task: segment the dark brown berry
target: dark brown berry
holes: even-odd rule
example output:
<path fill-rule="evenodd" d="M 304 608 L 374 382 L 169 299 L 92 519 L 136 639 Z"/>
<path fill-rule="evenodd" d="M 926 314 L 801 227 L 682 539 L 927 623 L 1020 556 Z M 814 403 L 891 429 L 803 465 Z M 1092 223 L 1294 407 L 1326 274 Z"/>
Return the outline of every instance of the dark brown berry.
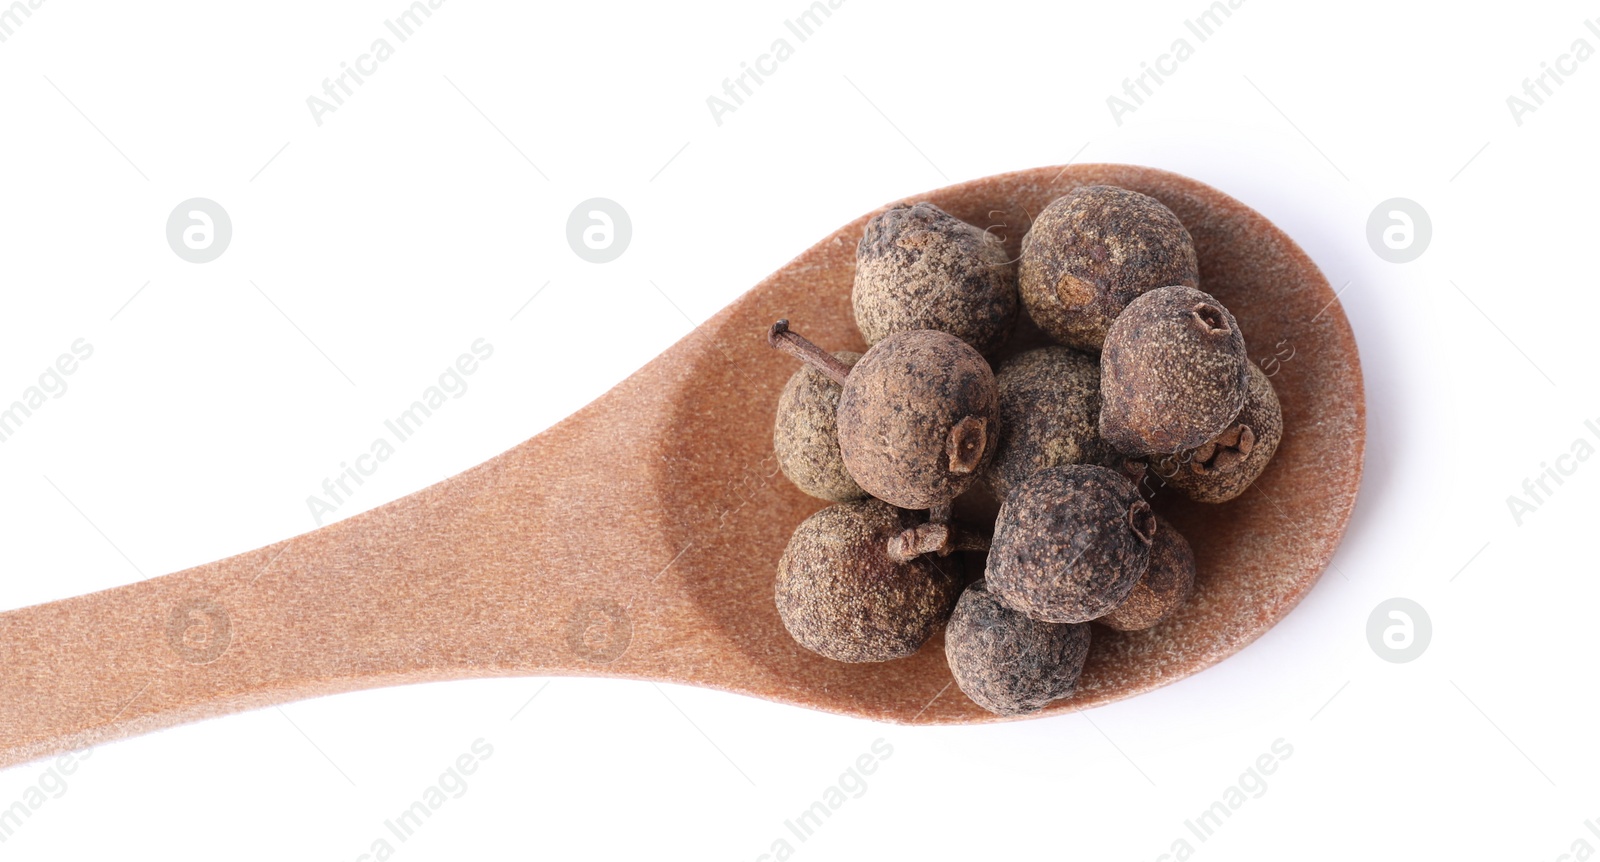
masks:
<path fill-rule="evenodd" d="M 893 559 L 888 552 L 889 542 L 916 525 L 917 517 L 880 501 L 866 500 L 829 506 L 812 515 L 796 528 L 779 563 L 775 592 L 777 608 L 785 627 L 800 645 L 823 656 L 845 662 L 877 662 L 912 655 L 946 621 L 960 592 L 959 557 L 920 556 L 905 562 Z"/>
<path fill-rule="evenodd" d="M 962 339 L 984 354 L 993 351 L 1011 332 L 1018 310 L 1015 270 L 1000 239 L 945 212 L 931 203 L 898 204 L 870 219 L 858 244 L 852 302 L 857 326 L 870 346 L 895 333 L 924 329 L 940 330 Z"/>
<path fill-rule="evenodd" d="M 1215 438 L 1202 446 L 1176 455 L 1152 460 L 1153 479 L 1175 487 L 1195 501 L 1208 503 L 1224 503 L 1243 493 L 1264 471 L 1276 450 L 1284 432 L 1280 403 L 1266 373 L 1253 363 L 1249 363 L 1249 385 L 1245 405 L 1233 424 Z"/>
<path fill-rule="evenodd" d="M 787 321 L 779 320 L 769 331 L 769 342 L 817 367 L 842 385 L 837 420 L 841 453 L 845 466 L 858 485 L 872 496 L 906 509 L 927 509 L 951 502 L 973 482 L 986 457 L 992 453 L 998 429 L 998 396 L 993 373 L 984 358 L 971 346 L 947 333 L 925 330 L 897 333 L 874 345 L 852 368 L 789 329 Z"/>
<path fill-rule="evenodd" d="M 1095 621 L 1121 631 L 1137 631 L 1152 628 L 1167 618 L 1186 601 L 1192 589 L 1196 572 L 1194 555 L 1187 541 L 1164 519 L 1158 516 L 1156 533 L 1151 546 L 1147 571 L 1123 603 Z"/>
<path fill-rule="evenodd" d="M 856 500 L 867 496 L 845 469 L 838 442 L 836 416 L 841 387 L 824 373 L 809 365 L 802 367 L 793 374 L 780 394 L 774 428 L 774 450 L 781 470 L 800 490 L 812 496 L 836 502 Z M 836 351 L 833 355 L 849 366 L 860 360 L 860 354 L 848 351 Z"/>
<path fill-rule="evenodd" d="M 1155 198 L 1112 186 L 1088 186 L 1052 201 L 1036 218 L 1024 240 L 1019 269 L 1019 293 L 1030 316 L 1039 327 L 1063 345 L 1098 351 L 1112 322 L 1134 298 L 1151 289 L 1173 285 L 1198 286 L 1198 262 L 1190 234 L 1176 216 Z"/>
<path fill-rule="evenodd" d="M 1042 469 L 1015 487 L 1000 508 L 985 572 L 991 589 L 1013 608 L 1041 621 L 1064 623 L 1086 622 L 1101 616 L 1124 601 L 1145 573 L 1156 525 L 1154 513 L 1127 478 L 1101 466 L 1073 465 Z"/>
<path fill-rule="evenodd" d="M 1102 438 L 1129 455 L 1169 454 L 1204 445 L 1228 428 L 1244 405 L 1250 378 L 1243 336 L 1233 315 L 1210 295 L 1190 287 L 1170 286 L 1147 292 L 1131 302 L 1108 330 L 1101 356 L 1102 406 L 1099 423 Z"/>
<path fill-rule="evenodd" d="M 973 482 L 998 433 L 998 393 L 991 368 L 975 349 L 950 334 L 929 329 L 893 334 L 870 349 L 852 369 L 841 394 L 838 417 L 840 444 L 845 464 L 856 481 L 868 494 L 904 508 L 923 509 L 953 500 Z"/>
<path fill-rule="evenodd" d="M 996 370 L 1001 431 L 993 457 L 983 471 L 984 482 L 1001 501 L 1015 485 L 1041 469 L 1068 464 L 1088 463 L 1120 470 L 1126 458 L 1101 440 L 1098 425 L 1100 409 L 1100 366 L 1097 358 L 1073 349 L 1059 346 L 1049 346 L 1014 355 Z"/>
<path fill-rule="evenodd" d="M 1027 714 L 1074 693 L 1089 651 L 1091 632 L 1090 625 L 1040 622 L 1006 606 L 990 590 L 986 582 L 980 580 L 965 588 L 946 627 L 945 646 L 947 660 L 958 687 L 973 701 L 989 711 L 1003 715 Z"/>

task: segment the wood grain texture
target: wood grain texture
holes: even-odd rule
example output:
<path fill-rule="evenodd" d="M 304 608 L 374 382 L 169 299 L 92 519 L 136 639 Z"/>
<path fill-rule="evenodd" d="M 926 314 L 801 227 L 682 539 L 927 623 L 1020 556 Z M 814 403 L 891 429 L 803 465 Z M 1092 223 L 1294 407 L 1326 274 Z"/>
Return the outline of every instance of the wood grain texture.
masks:
<path fill-rule="evenodd" d="M 700 685 L 826 711 L 910 724 L 998 721 L 953 688 L 939 637 L 911 658 L 878 665 L 845 665 L 805 652 L 783 630 L 773 603 L 774 568 L 793 527 L 824 504 L 795 490 L 776 468 L 770 435 L 777 396 L 795 365 L 766 344 L 767 327 L 781 316 L 827 349 L 865 349 L 849 306 L 855 244 L 870 213 L 823 239 L 607 394 L 544 433 L 462 474 L 366 513 L 248 553 L 132 585 L 0 614 L 0 766 L 212 716 L 353 689 L 436 680 L 509 675 L 602 675 Z M 1015 256 L 1030 214 L 1073 187 L 1105 182 L 1153 195 L 1179 215 L 1197 242 L 1202 287 L 1234 312 L 1257 359 L 1283 341 L 1296 352 L 1274 378 L 1287 429 L 1276 457 L 1254 488 L 1221 507 L 1177 502 L 1159 493 L 1154 505 L 1191 541 L 1199 564 L 1194 595 L 1175 617 L 1148 633 L 1117 633 L 1098 626 L 1079 694 L 1042 714 L 1108 703 L 1193 675 L 1244 647 L 1289 612 L 1321 575 L 1344 532 L 1360 485 L 1365 429 L 1361 370 L 1352 333 L 1327 281 L 1300 248 L 1259 214 L 1208 186 L 1152 168 L 1077 164 L 999 175 L 915 196 L 1001 235 Z M 963 501 L 979 512 L 993 501 Z"/>

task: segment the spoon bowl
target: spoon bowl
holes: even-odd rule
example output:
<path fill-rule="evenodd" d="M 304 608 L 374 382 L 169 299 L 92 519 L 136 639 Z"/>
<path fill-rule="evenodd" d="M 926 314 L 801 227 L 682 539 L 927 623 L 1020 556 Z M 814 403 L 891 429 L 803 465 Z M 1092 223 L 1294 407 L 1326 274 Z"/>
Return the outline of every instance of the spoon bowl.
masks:
<path fill-rule="evenodd" d="M 772 599 L 776 564 L 794 527 L 825 503 L 798 492 L 779 472 L 770 440 L 777 395 L 797 365 L 766 344 L 768 326 L 784 317 L 825 349 L 866 349 L 850 311 L 854 250 L 869 213 L 823 239 L 602 397 L 547 431 L 452 478 L 362 514 L 244 554 L 135 584 L 0 614 L 0 767 L 210 716 L 368 687 L 487 676 L 611 676 L 704 686 L 831 712 L 899 723 L 948 724 L 1006 720 L 979 708 L 953 687 L 938 637 L 912 657 L 882 664 L 844 664 L 805 651 L 784 630 Z M 1362 377 L 1352 332 L 1325 278 L 1295 243 L 1259 214 L 1213 188 L 1168 172 L 1133 166 L 1077 165 L 992 176 L 916 196 L 1001 236 L 1015 256 L 1033 213 L 1074 187 L 1108 183 L 1149 194 L 1173 209 L 1195 238 L 1202 287 L 1231 310 L 1283 403 L 1285 436 L 1267 472 L 1240 498 L 1210 507 L 1159 491 L 1154 505 L 1191 541 L 1199 567 L 1194 594 L 1175 616 L 1147 632 L 1121 633 L 1098 626 L 1078 694 L 1035 715 L 1100 705 L 1177 681 L 1242 649 L 1290 611 L 1326 568 L 1346 527 L 1360 482 L 1365 434 Z M 1024 319 L 1008 350 L 1040 342 Z M 961 509 L 992 514 L 994 502 L 972 494 Z"/>

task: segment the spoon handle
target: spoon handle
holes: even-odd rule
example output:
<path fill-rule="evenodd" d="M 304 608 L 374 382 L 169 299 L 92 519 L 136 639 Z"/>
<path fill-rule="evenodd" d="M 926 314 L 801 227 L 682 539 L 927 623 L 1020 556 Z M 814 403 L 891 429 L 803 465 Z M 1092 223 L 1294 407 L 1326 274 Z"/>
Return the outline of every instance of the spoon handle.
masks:
<path fill-rule="evenodd" d="M 197 719 L 358 688 L 463 677 L 541 674 L 661 675 L 665 666 L 658 660 L 618 660 L 616 625 L 628 626 L 622 610 L 639 598 L 635 570 L 615 564 L 619 554 L 660 569 L 659 520 L 637 492 L 651 482 L 648 448 L 655 406 L 627 384 L 554 428 L 453 478 L 363 514 L 244 554 L 138 583 L 0 614 L 0 767 Z"/>

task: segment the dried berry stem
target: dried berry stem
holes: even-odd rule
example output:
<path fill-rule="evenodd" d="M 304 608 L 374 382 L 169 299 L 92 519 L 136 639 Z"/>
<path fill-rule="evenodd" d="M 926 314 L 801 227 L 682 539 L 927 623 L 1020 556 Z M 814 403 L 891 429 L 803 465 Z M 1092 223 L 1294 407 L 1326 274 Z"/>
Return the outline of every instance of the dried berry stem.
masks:
<path fill-rule="evenodd" d="M 951 430 L 947 443 L 947 453 L 950 472 L 966 475 L 974 471 L 981 460 L 987 446 L 987 421 L 981 417 L 969 415 L 960 420 Z"/>
<path fill-rule="evenodd" d="M 788 319 L 780 319 L 773 324 L 769 330 L 768 340 L 771 346 L 795 357 L 817 369 L 841 386 L 850 372 L 850 366 L 797 333 L 788 330 Z"/>
<path fill-rule="evenodd" d="M 1156 516 L 1150 506 L 1142 499 L 1136 499 L 1129 507 L 1127 515 L 1128 523 L 1135 534 L 1147 545 L 1153 542 L 1157 526 Z"/>
<path fill-rule="evenodd" d="M 989 550 L 990 542 L 989 537 L 980 532 L 974 531 L 958 525 L 955 530 L 951 541 L 945 554 L 958 551 L 979 552 L 985 553 Z"/>
<path fill-rule="evenodd" d="M 1194 450 L 1192 467 L 1196 474 L 1224 473 L 1234 470 L 1248 458 L 1255 444 L 1255 433 L 1249 425 L 1235 424 L 1213 440 Z"/>
<path fill-rule="evenodd" d="M 943 557 L 957 551 L 988 551 L 989 541 L 987 537 L 960 524 L 937 522 L 931 522 L 906 530 L 888 540 L 888 552 L 891 558 L 900 562 L 905 562 L 924 554 L 935 553 Z"/>
<path fill-rule="evenodd" d="M 1221 310 L 1215 306 L 1207 303 L 1197 303 L 1192 310 L 1193 316 L 1201 331 L 1209 335 L 1225 335 L 1231 332 Z"/>

